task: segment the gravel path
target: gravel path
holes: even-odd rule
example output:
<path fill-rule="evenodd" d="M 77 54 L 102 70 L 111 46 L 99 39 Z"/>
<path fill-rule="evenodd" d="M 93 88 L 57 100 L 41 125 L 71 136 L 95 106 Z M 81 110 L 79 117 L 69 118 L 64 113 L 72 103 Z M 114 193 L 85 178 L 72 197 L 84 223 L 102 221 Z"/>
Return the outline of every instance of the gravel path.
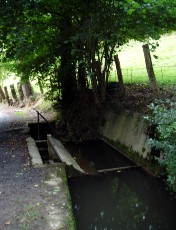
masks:
<path fill-rule="evenodd" d="M 43 230 L 49 230 L 70 229 L 69 223 L 70 219 L 70 214 L 68 206 L 68 189 L 63 178 L 63 168 L 61 165 L 53 166 L 47 166 L 39 168 L 35 168 L 31 165 L 26 142 L 28 135 L 23 133 L 19 128 L 26 126 L 28 122 L 36 120 L 36 115 L 34 111 L 28 110 L 22 110 L 18 111 L 14 108 L 10 108 L 0 107 L 0 230 L 32 230 L 36 229 Z"/>

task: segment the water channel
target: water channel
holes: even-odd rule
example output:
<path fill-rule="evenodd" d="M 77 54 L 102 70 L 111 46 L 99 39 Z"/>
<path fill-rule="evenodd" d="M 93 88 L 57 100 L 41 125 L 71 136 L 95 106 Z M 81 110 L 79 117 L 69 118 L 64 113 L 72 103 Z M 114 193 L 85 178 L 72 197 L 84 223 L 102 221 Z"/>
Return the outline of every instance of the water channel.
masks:
<path fill-rule="evenodd" d="M 149 175 L 140 168 L 133 168 L 129 170 L 124 170 L 111 174 L 93 175 L 69 178 L 68 180 L 76 223 L 77 230 L 134 230 L 147 230 L 151 229 L 172 230 L 176 230 L 176 200 L 172 198 L 162 181 Z M 88 161 L 96 170 L 116 167 L 129 166 L 134 164 L 108 145 L 102 141 L 92 141 L 90 142 L 85 142 L 78 145 L 68 145 L 67 148 L 72 151 L 73 156 L 76 158 L 81 157 L 83 164 Z M 87 169 L 91 171 L 90 168 Z"/>

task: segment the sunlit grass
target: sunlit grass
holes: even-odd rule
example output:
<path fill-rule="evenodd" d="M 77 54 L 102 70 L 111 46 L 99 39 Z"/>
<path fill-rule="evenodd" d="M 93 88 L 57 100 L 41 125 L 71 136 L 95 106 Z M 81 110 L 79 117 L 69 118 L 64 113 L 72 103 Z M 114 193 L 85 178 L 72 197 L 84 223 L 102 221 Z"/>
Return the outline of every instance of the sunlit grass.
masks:
<path fill-rule="evenodd" d="M 176 33 L 169 35 L 164 35 L 158 42 L 160 46 L 156 48 L 155 52 L 151 52 L 152 60 L 155 74 L 157 81 L 161 84 L 176 84 Z M 124 80 L 125 83 L 144 83 L 148 84 L 149 81 L 146 69 L 145 61 L 142 47 L 143 43 L 135 41 L 131 41 L 122 47 L 118 54 L 120 62 Z M 12 82 L 16 87 L 18 81 L 20 81 L 19 77 L 15 76 L 15 74 L 12 74 L 5 78 L 7 79 L 1 78 L 1 87 L 8 86 L 9 93 L 10 91 L 9 86 Z M 114 64 L 109 80 L 112 81 L 117 81 L 117 76 L 116 69 Z M 34 92 L 40 93 L 40 89 L 37 80 L 31 82 Z M 44 87 L 44 92 L 48 91 Z M 154 58 L 155 55 L 159 58 Z"/>
<path fill-rule="evenodd" d="M 152 61 L 155 74 L 157 81 L 161 84 L 176 84 L 176 34 L 172 34 L 170 35 L 166 35 L 162 37 L 159 41 L 159 45 L 154 52 L 151 52 Z M 123 46 L 121 50 L 118 54 L 120 62 L 124 80 L 125 83 L 134 83 L 132 82 L 141 83 L 148 83 L 148 77 L 146 69 L 145 61 L 142 47 L 143 43 L 138 42 L 134 41 L 130 41 L 127 45 Z M 109 81 L 117 81 L 117 77 L 115 65 L 114 65 Z M 154 58 L 155 55 L 159 58 Z"/>

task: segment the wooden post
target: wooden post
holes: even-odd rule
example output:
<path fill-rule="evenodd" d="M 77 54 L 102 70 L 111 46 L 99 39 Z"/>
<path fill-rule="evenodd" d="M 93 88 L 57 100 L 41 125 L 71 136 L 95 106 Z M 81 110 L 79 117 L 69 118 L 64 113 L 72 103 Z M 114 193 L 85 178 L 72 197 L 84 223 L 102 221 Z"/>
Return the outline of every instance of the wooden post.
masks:
<path fill-rule="evenodd" d="M 12 97 L 14 103 L 18 102 L 18 100 L 16 92 L 14 85 L 15 84 L 11 84 L 10 86 Z"/>
<path fill-rule="evenodd" d="M 125 87 L 123 81 L 123 77 L 122 73 L 119 59 L 118 55 L 115 55 L 114 58 L 116 66 L 117 73 L 118 79 L 120 90 L 122 94 L 125 94 Z"/>
<path fill-rule="evenodd" d="M 0 96 L 2 100 L 5 100 L 5 95 L 3 91 L 1 85 L 0 88 Z"/>
<path fill-rule="evenodd" d="M 24 100 L 24 96 L 21 83 L 19 81 L 17 84 L 18 93 L 19 93 L 20 102 L 22 102 Z"/>
<path fill-rule="evenodd" d="M 7 87 L 4 87 L 5 97 L 9 106 L 10 106 L 10 101 L 8 92 Z"/>
<path fill-rule="evenodd" d="M 146 67 L 149 79 L 151 90 L 152 88 L 152 92 L 155 99 L 159 94 L 159 91 L 157 85 L 155 76 L 152 63 L 150 52 L 148 44 L 144 44 L 146 45 L 143 45 L 143 50 L 145 59 Z"/>

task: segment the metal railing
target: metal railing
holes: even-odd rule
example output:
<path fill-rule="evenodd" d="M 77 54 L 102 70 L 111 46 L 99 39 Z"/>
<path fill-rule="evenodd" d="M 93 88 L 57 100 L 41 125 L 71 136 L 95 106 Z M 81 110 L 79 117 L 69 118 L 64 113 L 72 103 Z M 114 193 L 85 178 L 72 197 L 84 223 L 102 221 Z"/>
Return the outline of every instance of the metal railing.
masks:
<path fill-rule="evenodd" d="M 38 111 L 34 109 L 33 109 L 37 114 L 37 136 L 39 141 L 40 139 L 40 117 L 45 121 L 51 132 L 50 134 L 53 134 L 54 133 L 53 128 L 50 124 L 50 122 Z"/>

